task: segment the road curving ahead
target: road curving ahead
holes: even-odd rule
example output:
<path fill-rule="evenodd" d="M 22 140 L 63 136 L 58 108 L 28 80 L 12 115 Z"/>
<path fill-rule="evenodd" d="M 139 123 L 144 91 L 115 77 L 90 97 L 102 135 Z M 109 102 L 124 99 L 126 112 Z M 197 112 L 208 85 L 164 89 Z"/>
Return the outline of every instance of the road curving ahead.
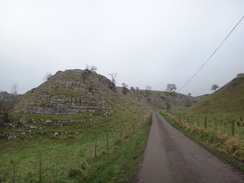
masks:
<path fill-rule="evenodd" d="M 219 159 L 212 154 L 197 143 L 180 132 L 173 127 L 158 113 L 154 113 L 152 117 L 152 122 L 143 157 L 143 161 L 135 182 L 142 183 L 240 183 L 244 182 L 244 174 L 240 172 L 230 165 Z"/>

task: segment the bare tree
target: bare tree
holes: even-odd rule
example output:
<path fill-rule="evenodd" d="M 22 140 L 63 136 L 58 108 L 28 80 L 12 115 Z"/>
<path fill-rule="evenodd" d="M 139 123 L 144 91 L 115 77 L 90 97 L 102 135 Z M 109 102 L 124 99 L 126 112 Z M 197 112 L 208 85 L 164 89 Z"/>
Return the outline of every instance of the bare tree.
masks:
<path fill-rule="evenodd" d="M 136 91 L 134 87 L 129 88 L 131 89 L 132 93 L 136 93 L 134 92 Z"/>
<path fill-rule="evenodd" d="M 18 84 L 14 83 L 12 87 L 12 91 L 13 95 L 16 95 L 14 96 L 18 95 Z"/>
<path fill-rule="evenodd" d="M 125 96 L 129 91 L 127 87 L 128 87 L 128 85 L 124 83 L 122 83 L 122 87 L 123 85 L 122 90 L 122 92 Z"/>
<path fill-rule="evenodd" d="M 152 87 L 150 86 L 146 86 L 145 89 L 151 91 L 152 89 Z"/>
<path fill-rule="evenodd" d="M 148 97 L 151 93 L 152 87 L 151 86 L 147 86 L 145 87 L 146 91 L 146 95 L 147 93 Z"/>
<path fill-rule="evenodd" d="M 128 86 L 127 84 L 123 83 L 122 82 L 122 86 L 125 88 L 129 87 Z"/>
<path fill-rule="evenodd" d="M 48 71 L 43 79 L 43 81 L 46 81 L 53 75 L 49 72 Z"/>
<path fill-rule="evenodd" d="M 175 84 L 167 84 L 167 88 L 166 91 L 172 92 L 176 92 L 175 91 L 177 88 Z"/>
<path fill-rule="evenodd" d="M 191 96 L 192 94 L 193 93 L 188 93 L 188 96 Z"/>
<path fill-rule="evenodd" d="M 91 72 L 97 71 L 97 67 L 95 66 L 91 66 L 90 70 L 93 71 Z"/>
<path fill-rule="evenodd" d="M 211 86 L 211 90 L 214 91 L 218 89 L 220 87 L 216 84 L 214 84 Z"/>
<path fill-rule="evenodd" d="M 116 79 L 118 74 L 116 73 L 109 73 L 109 75 L 111 76 L 111 80 L 116 86 Z"/>
<path fill-rule="evenodd" d="M 93 72 L 97 71 L 97 67 L 93 65 L 91 66 L 90 67 L 87 63 L 86 65 L 86 69 L 92 71 Z"/>
<path fill-rule="evenodd" d="M 142 98 L 140 89 L 138 88 L 140 87 L 136 87 L 135 90 L 135 92 L 139 101 L 141 101 Z"/>

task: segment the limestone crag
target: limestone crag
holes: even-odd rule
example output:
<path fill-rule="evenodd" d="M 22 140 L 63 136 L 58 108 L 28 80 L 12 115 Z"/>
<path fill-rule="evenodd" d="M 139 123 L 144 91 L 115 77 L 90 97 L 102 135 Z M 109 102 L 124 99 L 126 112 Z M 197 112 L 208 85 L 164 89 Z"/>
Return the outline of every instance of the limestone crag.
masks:
<path fill-rule="evenodd" d="M 15 112 L 27 114 L 40 114 L 63 115 L 76 115 L 80 114 L 85 115 L 107 115 L 108 111 L 108 107 L 111 99 L 116 98 L 116 86 L 110 80 L 103 76 L 91 71 L 87 70 L 80 70 L 67 70 L 63 72 L 59 71 L 40 86 L 31 90 L 24 95 L 19 103 L 15 108 Z"/>

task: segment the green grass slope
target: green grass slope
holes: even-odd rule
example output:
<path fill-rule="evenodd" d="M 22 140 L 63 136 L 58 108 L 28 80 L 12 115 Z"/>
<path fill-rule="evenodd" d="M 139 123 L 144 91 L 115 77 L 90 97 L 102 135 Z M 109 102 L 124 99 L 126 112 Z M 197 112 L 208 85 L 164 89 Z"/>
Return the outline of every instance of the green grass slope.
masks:
<path fill-rule="evenodd" d="M 187 112 L 200 113 L 219 113 L 242 114 L 244 113 L 244 74 L 240 74 L 230 82 L 225 85 L 215 92 L 213 94 L 209 95 L 201 100 L 199 102 L 188 109 L 187 108 Z"/>
<path fill-rule="evenodd" d="M 103 76 L 88 70 L 68 70 L 63 72 L 59 71 L 40 86 L 26 93 L 15 107 L 10 116 L 12 122 L 6 122 L 0 128 L 0 182 L 78 182 L 84 181 L 93 182 L 106 182 L 103 180 L 116 180 L 116 182 L 123 182 L 131 180 L 136 173 L 141 155 L 148 131 L 149 125 L 149 118 L 152 107 L 146 103 L 141 102 L 129 96 L 118 93 L 114 84 L 108 79 Z M 131 155 L 129 150 L 137 149 Z M 127 165 L 134 168 L 132 172 Z M 112 166 L 116 164 L 116 169 Z M 128 150 L 129 154 L 125 154 Z"/>
<path fill-rule="evenodd" d="M 184 110 L 180 112 L 173 113 L 172 117 L 181 127 L 185 128 L 189 132 L 191 136 L 199 136 L 200 141 L 206 145 L 214 149 L 215 151 L 223 153 L 225 156 L 236 159 L 243 162 L 244 160 L 244 74 L 239 74 L 238 76 L 215 92 L 203 98 L 197 103 L 189 108 Z M 242 169 L 244 166 L 242 163 L 241 165 Z"/>
<path fill-rule="evenodd" d="M 198 102 L 201 98 L 205 97 L 206 96 L 192 97 L 194 96 L 185 95 L 180 93 L 174 92 L 159 91 L 151 90 L 141 90 L 129 89 L 131 90 L 127 90 L 127 95 L 140 101 L 146 102 L 152 106 L 153 106 L 161 110 L 166 108 L 168 102 L 171 106 L 170 111 L 173 111 L 171 112 L 179 111 L 183 110 L 189 107 Z M 122 94 L 123 88 L 120 87 L 116 90 Z"/>

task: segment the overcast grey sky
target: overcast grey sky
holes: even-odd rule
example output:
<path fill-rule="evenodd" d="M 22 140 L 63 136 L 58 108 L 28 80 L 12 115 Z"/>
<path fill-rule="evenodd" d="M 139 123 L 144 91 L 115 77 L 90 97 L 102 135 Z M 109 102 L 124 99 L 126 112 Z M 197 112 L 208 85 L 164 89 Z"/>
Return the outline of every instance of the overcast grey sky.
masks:
<path fill-rule="evenodd" d="M 165 90 L 168 83 L 174 83 L 178 88 L 182 87 L 201 66 L 219 45 L 244 14 L 244 0 L 238 0 L 68 0 L 0 0 L 0 90 L 10 91 L 14 83 L 18 83 L 19 93 L 23 93 L 41 84 L 47 72 L 54 74 L 59 70 L 74 69 L 85 69 L 85 64 L 97 66 L 99 73 L 109 78 L 109 73 L 118 73 L 117 85 L 126 84 L 143 89 L 148 85 L 154 90 Z M 220 49 L 191 82 L 180 92 L 186 94 L 190 92 L 195 96 L 210 93 L 210 86 L 215 83 L 221 86 L 233 79 L 237 74 L 244 72 L 244 19 Z"/>

